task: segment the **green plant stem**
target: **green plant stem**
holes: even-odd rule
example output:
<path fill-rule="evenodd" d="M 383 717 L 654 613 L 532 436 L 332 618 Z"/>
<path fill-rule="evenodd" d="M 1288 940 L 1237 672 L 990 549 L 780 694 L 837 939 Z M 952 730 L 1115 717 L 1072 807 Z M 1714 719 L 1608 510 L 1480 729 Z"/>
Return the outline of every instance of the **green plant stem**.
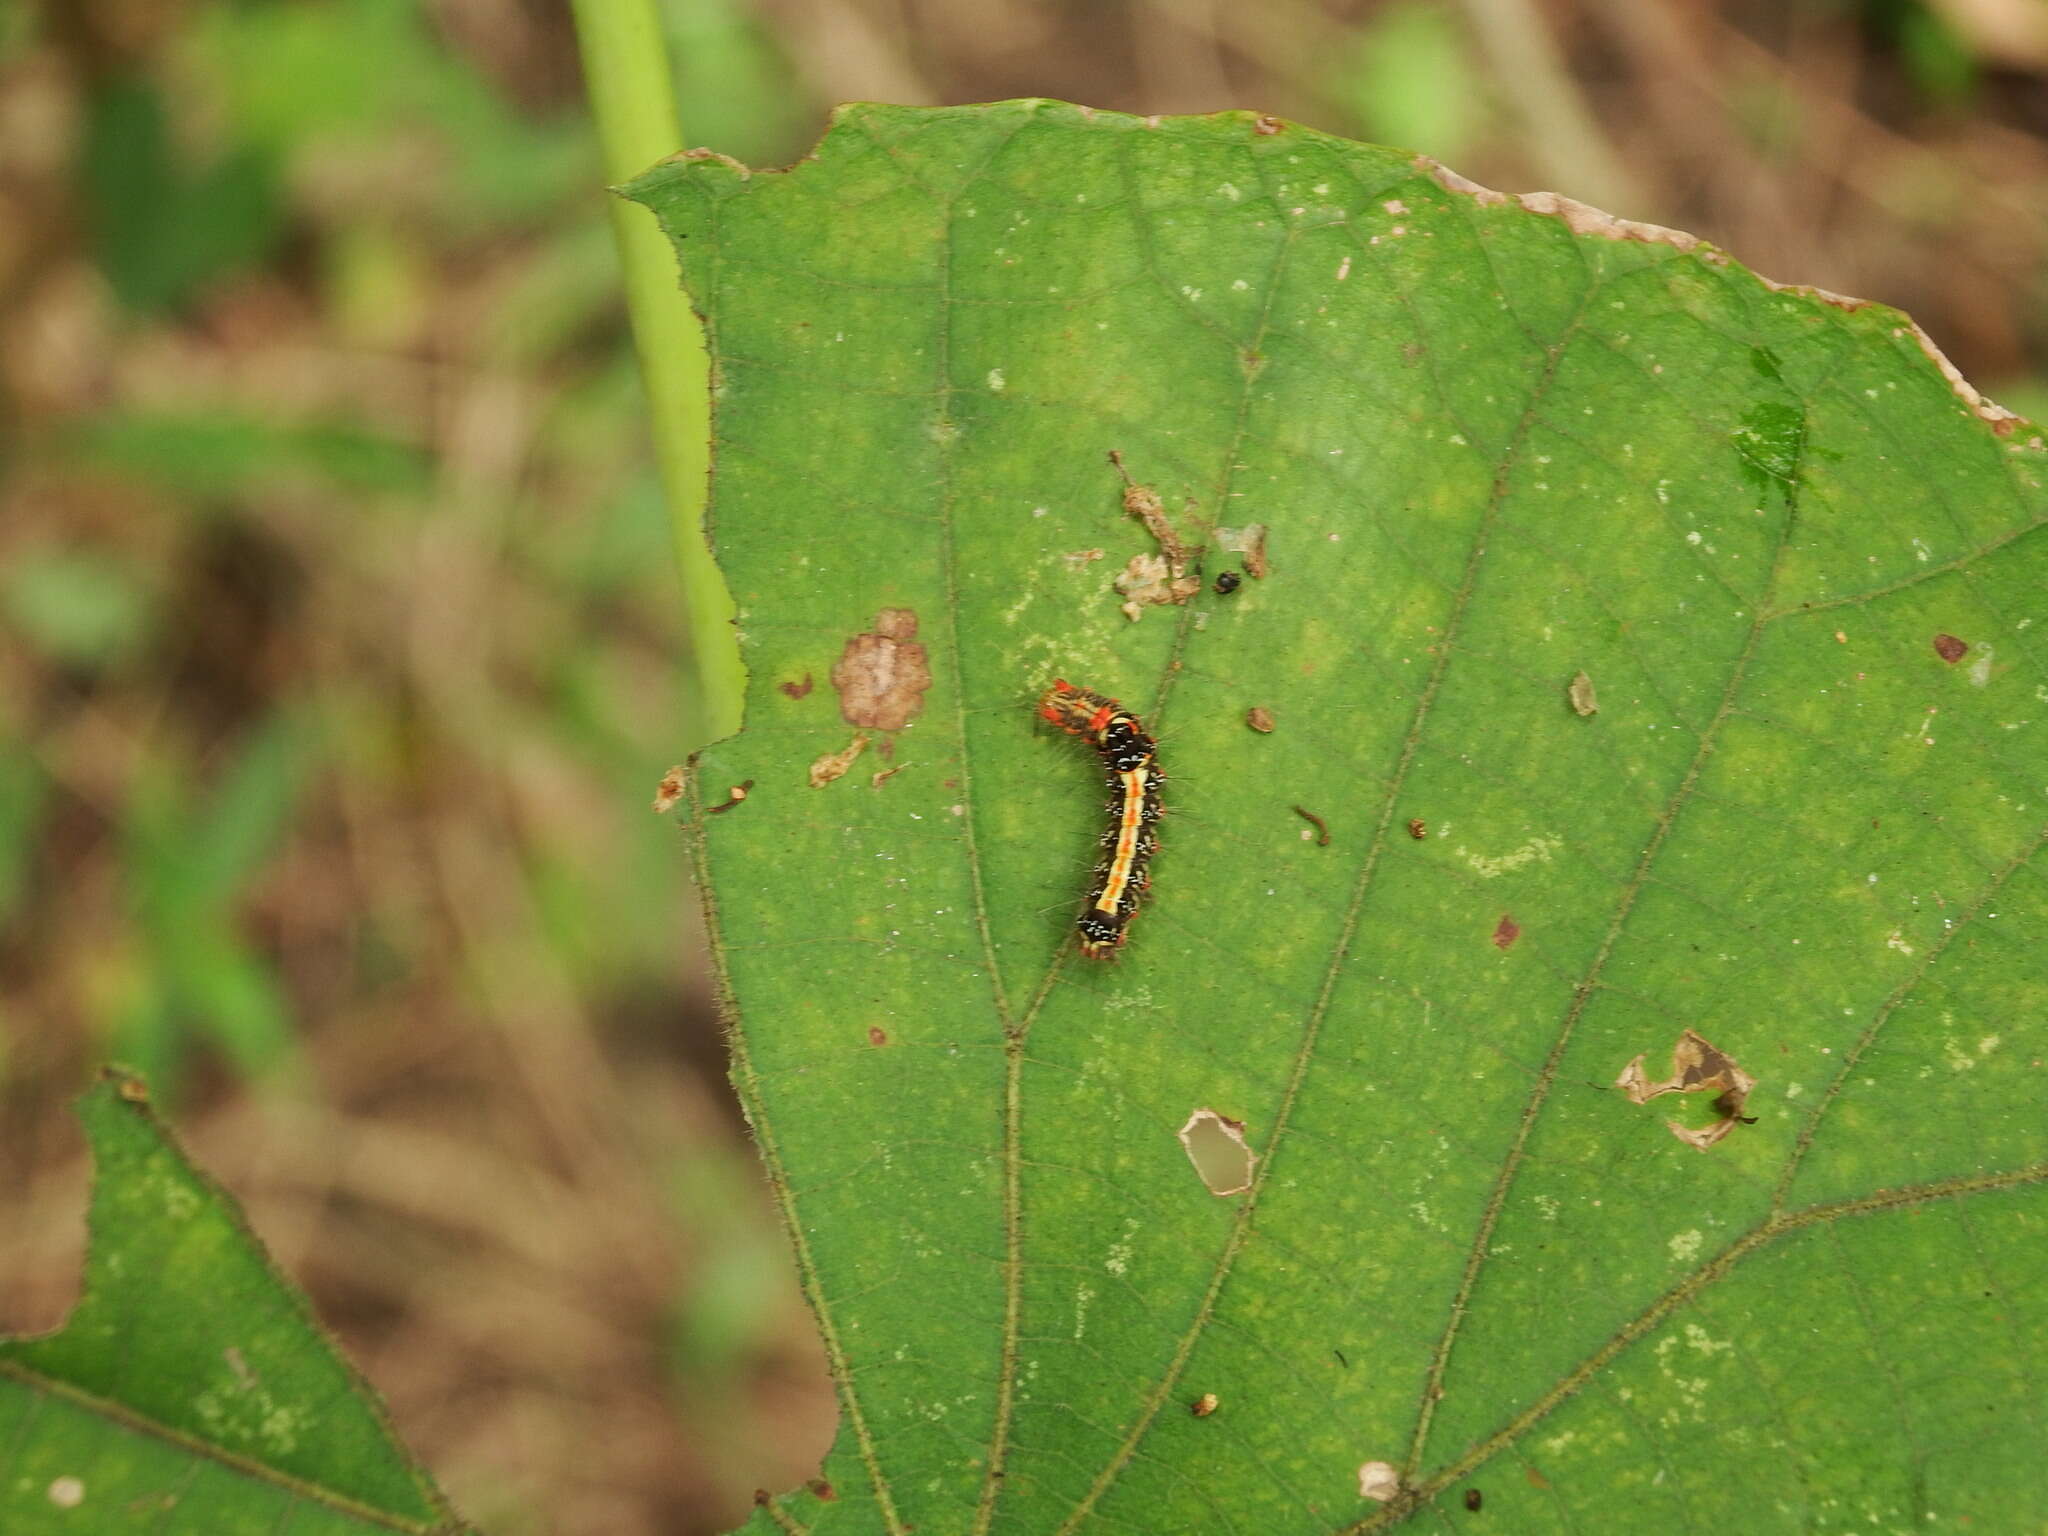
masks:
<path fill-rule="evenodd" d="M 653 445 L 676 540 L 700 715 L 701 744 L 731 735 L 739 728 L 745 676 L 733 627 L 734 605 L 710 549 L 704 524 L 709 468 L 709 365 L 702 328 L 680 289 L 671 250 L 648 209 L 614 198 L 610 209 L 643 383 L 650 407 Z M 666 46 L 654 0 L 573 0 L 573 13 L 590 104 L 598 130 L 607 176 L 621 182 L 683 147 Z"/>

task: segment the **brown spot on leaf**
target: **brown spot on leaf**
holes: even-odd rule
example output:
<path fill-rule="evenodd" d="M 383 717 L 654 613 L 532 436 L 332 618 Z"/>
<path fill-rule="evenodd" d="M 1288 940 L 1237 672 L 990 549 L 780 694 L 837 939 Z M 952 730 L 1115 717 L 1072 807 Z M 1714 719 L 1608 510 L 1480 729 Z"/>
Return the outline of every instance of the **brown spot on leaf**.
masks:
<path fill-rule="evenodd" d="M 1211 1194 L 1220 1197 L 1241 1194 L 1250 1187 L 1256 1156 L 1249 1148 L 1244 1138 L 1244 1122 L 1226 1117 L 1209 1108 L 1196 1109 L 1177 1133 L 1197 1173 Z"/>
<path fill-rule="evenodd" d="M 1589 717 L 1597 713 L 1598 707 L 1594 686 L 1588 674 L 1583 669 L 1573 677 L 1568 686 L 1568 696 L 1572 709 L 1581 717 Z"/>
<path fill-rule="evenodd" d="M 707 808 L 707 814 L 718 814 L 728 811 L 745 800 L 753 787 L 755 781 L 750 779 L 738 785 L 730 786 L 728 793 L 728 799 L 721 803 Z"/>
<path fill-rule="evenodd" d="M 842 776 L 869 743 L 865 732 L 856 734 L 849 745 L 837 752 L 821 756 L 810 765 L 808 777 L 811 788 L 821 788 Z"/>
<path fill-rule="evenodd" d="M 1466 1511 L 1475 1513 L 1480 1512 L 1483 1506 L 1483 1497 L 1481 1492 L 1476 1486 L 1464 1490 L 1463 1501 Z"/>
<path fill-rule="evenodd" d="M 1727 1055 L 1689 1028 L 1683 1031 L 1673 1049 L 1670 1078 L 1653 1083 L 1643 1068 L 1645 1055 L 1637 1055 L 1615 1081 L 1632 1103 L 1642 1104 L 1665 1093 L 1713 1093 L 1712 1105 L 1719 1118 L 1708 1126 L 1693 1129 L 1676 1120 L 1667 1122 L 1670 1131 L 1682 1141 L 1703 1151 L 1718 1143 L 1737 1123 L 1752 1123 L 1740 1114 L 1756 1080 Z"/>
<path fill-rule="evenodd" d="M 1327 824 L 1323 818 L 1301 806 L 1295 804 L 1292 808 L 1297 815 L 1312 824 L 1317 834 L 1317 846 L 1328 846 L 1331 840 Z M 1305 839 L 1309 834 L 1303 833 Z"/>
<path fill-rule="evenodd" d="M 1255 133 L 1261 136 L 1270 136 L 1279 134 L 1285 126 L 1281 120 L 1270 115 L 1262 114 L 1255 119 L 1254 126 Z"/>
<path fill-rule="evenodd" d="M 1968 650 L 1968 643 L 1960 638 L 1946 633 L 1937 633 L 1932 640 L 1933 647 L 1943 661 L 1952 665 L 1961 660 Z"/>
<path fill-rule="evenodd" d="M 1525 1466 L 1525 1478 L 1531 1486 L 1540 1490 L 1547 1490 L 1550 1486 L 1546 1478 L 1533 1466 Z"/>
<path fill-rule="evenodd" d="M 870 1044 L 876 1047 L 881 1047 L 888 1044 L 889 1038 L 886 1032 L 878 1026 L 869 1026 L 867 1033 Z"/>
<path fill-rule="evenodd" d="M 810 1480 L 807 1486 L 810 1492 L 821 1501 L 829 1502 L 836 1501 L 837 1497 L 836 1491 L 830 1482 L 821 1478 Z"/>
<path fill-rule="evenodd" d="M 924 693 L 932 683 L 925 648 L 914 640 L 918 626 L 917 615 L 910 609 L 886 608 L 879 611 L 873 630 L 851 636 L 833 670 L 830 678 L 839 695 L 841 716 L 850 725 L 885 730 L 900 729 L 921 711 Z"/>
<path fill-rule="evenodd" d="M 1204 1393 L 1190 1403 L 1190 1412 L 1194 1417 L 1203 1418 L 1213 1415 L 1219 1406 L 1219 1399 L 1215 1393 Z"/>
<path fill-rule="evenodd" d="M 1503 913 L 1492 935 L 1491 942 L 1501 950 L 1506 951 L 1516 942 L 1522 931 L 1520 927 L 1509 914 Z"/>
<path fill-rule="evenodd" d="M 683 795 L 685 786 L 684 780 L 685 768 L 677 764 L 666 771 L 659 782 L 652 804 L 653 811 L 657 814 L 665 814 L 679 802 Z"/>
<path fill-rule="evenodd" d="M 1427 833 L 1426 822 L 1420 818 L 1410 820 L 1407 824 L 1408 832 L 1412 839 L 1421 840 L 1426 839 Z"/>
<path fill-rule="evenodd" d="M 814 679 L 812 673 L 807 671 L 800 681 L 785 681 L 779 685 L 779 691 L 792 700 L 799 700 L 807 696 L 814 690 Z"/>
<path fill-rule="evenodd" d="M 1246 722 L 1251 729 L 1263 733 L 1271 733 L 1275 728 L 1275 721 L 1271 712 L 1262 706 L 1255 706 L 1247 711 Z"/>
<path fill-rule="evenodd" d="M 910 765 L 905 762 L 874 773 L 871 777 L 871 788 L 878 788 L 888 779 L 901 772 Z"/>

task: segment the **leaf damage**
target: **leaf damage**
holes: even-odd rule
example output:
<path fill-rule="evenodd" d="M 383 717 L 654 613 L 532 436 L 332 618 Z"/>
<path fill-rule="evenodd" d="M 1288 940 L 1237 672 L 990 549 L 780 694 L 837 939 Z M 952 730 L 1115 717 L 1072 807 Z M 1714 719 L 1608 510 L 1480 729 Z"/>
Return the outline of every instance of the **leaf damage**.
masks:
<path fill-rule="evenodd" d="M 1112 584 L 1125 599 L 1120 609 L 1132 623 L 1141 618 L 1145 606 L 1183 604 L 1202 589 L 1201 579 L 1188 573 L 1199 547 L 1186 545 L 1165 513 L 1163 503 L 1153 487 L 1133 480 L 1119 450 L 1110 450 L 1108 457 L 1124 481 L 1122 505 L 1125 512 L 1142 523 L 1158 545 L 1158 552 L 1132 556 Z"/>
<path fill-rule="evenodd" d="M 1194 1169 L 1212 1195 L 1220 1197 L 1239 1195 L 1249 1190 L 1258 1155 L 1251 1151 L 1244 1136 L 1245 1123 L 1208 1108 L 1196 1108 L 1177 1133 Z"/>
<path fill-rule="evenodd" d="M 823 755 L 813 761 L 808 768 L 808 784 L 815 789 L 822 788 L 844 775 L 866 747 L 869 739 L 865 732 L 856 734 L 848 745 L 836 752 Z"/>
<path fill-rule="evenodd" d="M 923 695 L 933 683 L 925 646 L 917 642 L 918 616 L 909 608 L 883 608 L 877 614 L 874 629 L 851 636 L 831 672 L 831 682 L 839 697 L 841 717 L 850 725 L 877 730 L 899 730 L 922 711 Z"/>
<path fill-rule="evenodd" d="M 1675 1137 L 1705 1152 L 1719 1142 L 1739 1123 L 1755 1123 L 1741 1112 L 1757 1081 L 1728 1055 L 1688 1027 L 1674 1046 L 1670 1077 L 1653 1083 L 1644 1069 L 1646 1053 L 1633 1059 L 1616 1079 L 1615 1086 L 1623 1090 L 1631 1103 L 1639 1105 L 1667 1093 L 1712 1093 L 1716 1121 L 1704 1127 L 1690 1127 L 1677 1120 L 1666 1121 Z"/>

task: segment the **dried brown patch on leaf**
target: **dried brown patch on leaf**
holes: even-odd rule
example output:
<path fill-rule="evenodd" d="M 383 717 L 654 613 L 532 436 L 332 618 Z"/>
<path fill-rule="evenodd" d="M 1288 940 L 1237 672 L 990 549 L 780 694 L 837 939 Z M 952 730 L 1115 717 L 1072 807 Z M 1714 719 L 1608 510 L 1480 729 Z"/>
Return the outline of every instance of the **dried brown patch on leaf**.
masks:
<path fill-rule="evenodd" d="M 1162 500 L 1152 486 L 1135 481 L 1129 472 L 1119 451 L 1111 450 L 1108 456 L 1126 485 L 1121 502 L 1125 512 L 1142 522 L 1158 543 L 1162 554 L 1170 561 L 1184 562 L 1189 554 L 1165 513 Z"/>
<path fill-rule="evenodd" d="M 1191 1415 L 1200 1419 L 1213 1415 L 1219 1406 L 1219 1399 L 1216 1393 L 1211 1392 L 1202 1394 L 1191 1402 L 1189 1406 Z"/>
<path fill-rule="evenodd" d="M 1932 646 L 1943 661 L 1952 665 L 1961 660 L 1968 650 L 1968 643 L 1960 638 L 1946 633 L 1938 633 L 1933 637 Z"/>
<path fill-rule="evenodd" d="M 1575 713 L 1581 717 L 1590 717 L 1598 712 L 1597 698 L 1593 682 L 1585 671 L 1581 670 L 1573 677 L 1568 686 L 1568 699 Z"/>
<path fill-rule="evenodd" d="M 1427 835 L 1427 826 L 1425 821 L 1419 817 L 1411 820 L 1407 823 L 1407 830 L 1412 839 L 1419 840 L 1425 839 Z"/>
<path fill-rule="evenodd" d="M 886 769 L 876 771 L 871 777 L 870 783 L 872 788 L 878 788 L 885 782 L 908 767 L 909 763 L 902 763 Z"/>
<path fill-rule="evenodd" d="M 1106 550 L 1099 548 L 1093 548 L 1084 550 L 1069 552 L 1061 557 L 1070 570 L 1083 570 L 1089 563 L 1105 558 Z"/>
<path fill-rule="evenodd" d="M 653 811 L 657 814 L 666 814 L 682 799 L 685 787 L 685 768 L 681 765 L 674 765 L 666 771 L 659 782 L 652 804 Z"/>
<path fill-rule="evenodd" d="M 880 609 L 873 630 L 851 636 L 833 670 L 830 679 L 839 696 L 842 718 L 853 726 L 884 730 L 900 729 L 922 710 L 923 695 L 933 682 L 925 648 L 915 640 L 919 622 L 913 610 L 902 608 Z"/>
<path fill-rule="evenodd" d="M 1644 1069 L 1645 1054 L 1635 1057 L 1615 1081 L 1632 1103 L 1641 1104 L 1666 1093 L 1712 1093 L 1717 1120 L 1708 1126 L 1695 1128 L 1674 1120 L 1667 1123 L 1674 1136 L 1704 1152 L 1723 1139 L 1737 1123 L 1753 1123 L 1740 1113 L 1757 1081 L 1732 1059 L 1690 1028 L 1683 1031 L 1673 1050 L 1670 1077 L 1653 1083 Z"/>
<path fill-rule="evenodd" d="M 837 752 L 824 755 L 813 761 L 808 771 L 808 780 L 811 788 L 821 788 L 844 775 L 868 744 L 868 735 L 858 732 L 848 745 Z"/>
<path fill-rule="evenodd" d="M 1299 805 L 1291 807 L 1297 815 L 1310 823 L 1315 830 L 1317 846 L 1328 846 L 1331 840 L 1327 824 L 1323 818 Z M 1305 831 L 1302 837 L 1306 838 L 1310 835 Z"/>
<path fill-rule="evenodd" d="M 889 1037 L 885 1030 L 878 1026 L 870 1026 L 867 1031 L 867 1035 L 870 1045 L 877 1047 L 888 1045 Z"/>
<path fill-rule="evenodd" d="M 1211 1194 L 1220 1197 L 1244 1193 L 1250 1186 L 1257 1157 L 1250 1149 L 1244 1137 L 1245 1123 L 1222 1115 L 1211 1109 L 1196 1109 L 1177 1134 L 1197 1174 Z"/>
<path fill-rule="evenodd" d="M 1247 711 L 1246 722 L 1251 729 L 1263 733 L 1271 733 L 1275 728 L 1275 718 L 1269 710 L 1262 706 L 1254 706 Z"/>
<path fill-rule="evenodd" d="M 1503 913 L 1491 937 L 1491 942 L 1502 951 L 1508 950 L 1520 937 L 1522 930 L 1510 914 Z"/>
<path fill-rule="evenodd" d="M 1183 574 L 1175 575 L 1172 563 L 1160 555 L 1142 554 L 1133 557 L 1113 582 L 1115 589 L 1126 598 L 1120 609 L 1130 621 L 1137 622 L 1146 606 L 1183 604 L 1202 588 L 1199 578 Z"/>
<path fill-rule="evenodd" d="M 813 691 L 814 685 L 813 673 L 807 671 L 800 680 L 787 680 L 778 685 L 779 691 L 792 700 L 799 700 L 807 696 Z"/>
<path fill-rule="evenodd" d="M 1202 589 L 1200 579 L 1189 574 L 1189 567 L 1200 546 L 1189 546 L 1174 528 L 1155 489 L 1132 478 L 1119 451 L 1111 450 L 1108 457 L 1124 481 L 1123 510 L 1141 522 L 1158 546 L 1158 553 L 1132 557 L 1113 584 L 1126 600 L 1120 607 L 1132 622 L 1140 618 L 1145 605 L 1183 604 Z"/>

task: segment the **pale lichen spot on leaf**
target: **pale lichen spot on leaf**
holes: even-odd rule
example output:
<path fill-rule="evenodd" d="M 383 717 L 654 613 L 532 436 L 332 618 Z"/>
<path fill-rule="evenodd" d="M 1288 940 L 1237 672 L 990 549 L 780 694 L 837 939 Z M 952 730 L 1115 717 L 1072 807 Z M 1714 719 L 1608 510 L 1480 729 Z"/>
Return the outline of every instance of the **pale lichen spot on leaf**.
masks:
<path fill-rule="evenodd" d="M 49 1502 L 61 1509 L 75 1509 L 84 1501 L 86 1490 L 83 1480 L 74 1476 L 61 1476 L 52 1480 L 46 1491 Z"/>
<path fill-rule="evenodd" d="M 1563 848 L 1565 842 L 1559 837 L 1547 834 L 1533 837 L 1516 849 L 1496 857 L 1474 852 L 1461 845 L 1454 850 L 1455 856 L 1463 860 L 1481 879 L 1493 879 L 1522 870 L 1533 864 L 1550 862 L 1552 855 Z"/>
<path fill-rule="evenodd" d="M 1220 1197 L 1244 1193 L 1250 1186 L 1257 1157 L 1246 1144 L 1244 1122 L 1226 1117 L 1209 1108 L 1198 1108 L 1177 1132 L 1195 1171 L 1211 1194 Z"/>
<path fill-rule="evenodd" d="M 925 648 L 914 639 L 918 631 L 918 616 L 908 608 L 885 608 L 879 611 L 873 629 L 850 637 L 830 677 L 839 698 L 842 717 L 849 725 L 884 730 L 900 729 L 922 710 L 923 696 L 933 681 Z"/>
<path fill-rule="evenodd" d="M 1704 1245 L 1704 1234 L 1696 1228 L 1675 1235 L 1669 1239 L 1667 1246 L 1673 1262 L 1682 1265 L 1690 1265 L 1696 1261 Z"/>

